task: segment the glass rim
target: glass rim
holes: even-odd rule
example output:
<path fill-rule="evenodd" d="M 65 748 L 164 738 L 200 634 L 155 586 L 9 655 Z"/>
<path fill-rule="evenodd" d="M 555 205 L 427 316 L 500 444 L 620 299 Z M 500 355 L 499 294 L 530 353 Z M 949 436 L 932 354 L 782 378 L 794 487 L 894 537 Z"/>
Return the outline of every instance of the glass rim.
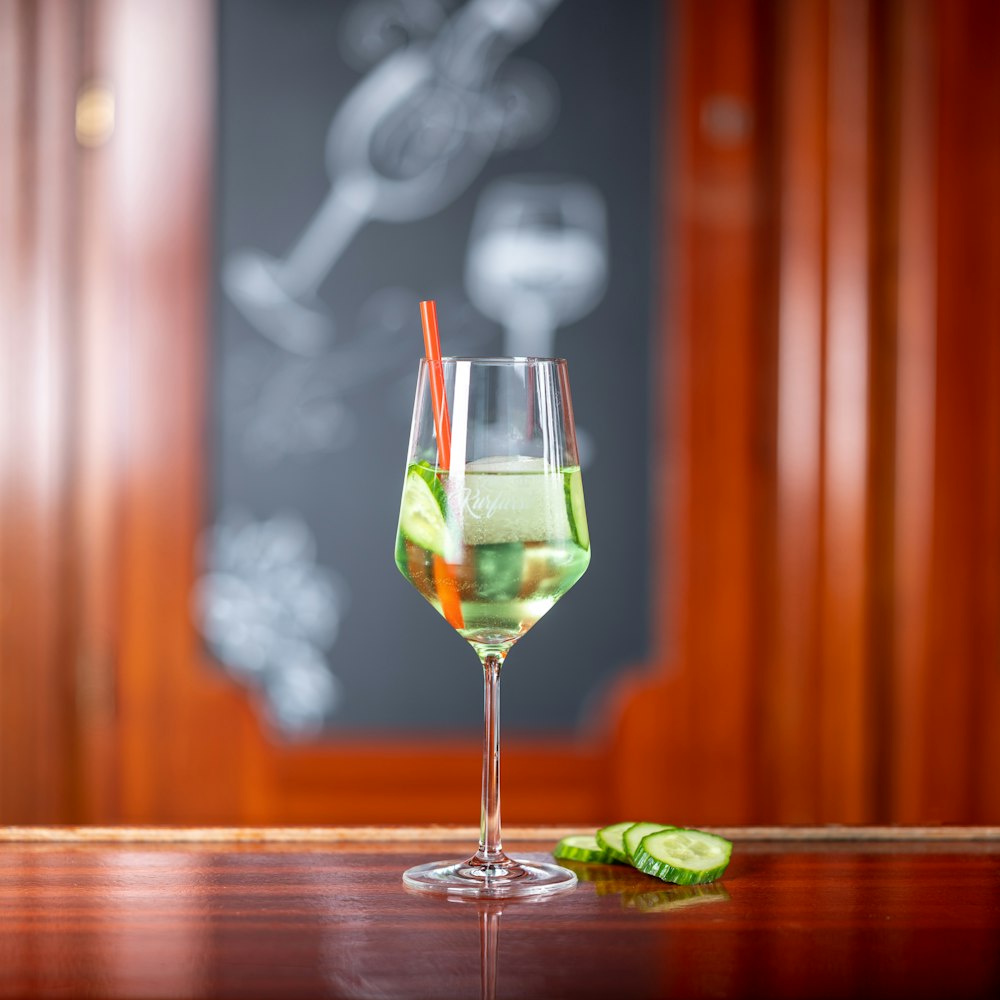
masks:
<path fill-rule="evenodd" d="M 457 356 L 445 356 L 440 359 L 440 363 L 474 363 L 486 365 L 533 364 L 567 364 L 566 359 L 559 357 L 525 356 L 471 356 L 467 357 Z M 428 364 L 429 360 L 425 356 L 420 359 L 421 364 Z"/>

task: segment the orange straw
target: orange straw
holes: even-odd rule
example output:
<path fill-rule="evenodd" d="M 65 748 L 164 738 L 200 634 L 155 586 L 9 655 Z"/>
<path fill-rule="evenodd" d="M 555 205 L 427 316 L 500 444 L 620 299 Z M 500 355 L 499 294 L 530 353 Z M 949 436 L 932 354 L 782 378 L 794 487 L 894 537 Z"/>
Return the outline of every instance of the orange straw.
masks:
<path fill-rule="evenodd" d="M 428 361 L 435 427 L 438 445 L 438 468 L 445 470 L 450 469 L 451 443 L 450 420 L 445 389 L 435 302 L 432 300 L 420 301 L 420 309 L 426 357 Z"/>
<path fill-rule="evenodd" d="M 451 446 L 451 429 L 445 388 L 435 302 L 431 300 L 420 301 L 420 309 L 426 356 L 428 363 L 435 427 L 438 445 L 438 468 L 446 471 L 450 468 Z M 433 575 L 443 615 L 454 629 L 464 628 L 464 620 L 458 588 L 454 574 L 443 557 L 435 555 L 433 559 Z"/>

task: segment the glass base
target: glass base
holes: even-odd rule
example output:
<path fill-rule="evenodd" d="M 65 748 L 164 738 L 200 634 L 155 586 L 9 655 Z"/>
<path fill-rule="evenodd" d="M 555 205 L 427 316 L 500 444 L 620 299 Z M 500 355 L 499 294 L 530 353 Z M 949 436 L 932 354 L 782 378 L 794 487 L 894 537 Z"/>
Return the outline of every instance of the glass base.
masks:
<path fill-rule="evenodd" d="M 454 862 L 437 861 L 416 866 L 404 872 L 403 879 L 406 886 L 422 891 L 492 898 L 506 898 L 544 894 L 573 888 L 578 880 L 574 873 L 553 863 L 534 859 L 512 859 L 505 856 L 498 861 L 487 863 L 476 857 L 464 861 Z"/>

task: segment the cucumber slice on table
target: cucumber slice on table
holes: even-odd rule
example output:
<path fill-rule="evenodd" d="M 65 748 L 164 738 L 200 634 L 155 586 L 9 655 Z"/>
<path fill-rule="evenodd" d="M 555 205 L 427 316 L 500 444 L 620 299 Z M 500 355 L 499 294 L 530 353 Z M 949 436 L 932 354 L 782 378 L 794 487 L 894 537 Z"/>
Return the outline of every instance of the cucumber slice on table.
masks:
<path fill-rule="evenodd" d="M 625 821 L 600 828 L 596 834 L 596 840 L 614 860 L 624 863 L 630 863 L 624 844 L 623 836 L 625 831 L 633 825 L 633 821 Z"/>
<path fill-rule="evenodd" d="M 425 464 L 410 465 L 405 479 L 399 523 L 400 533 L 413 543 L 437 555 L 444 555 L 447 531 L 446 524 L 447 499 L 443 486 L 431 468 Z"/>
<path fill-rule="evenodd" d="M 552 853 L 555 858 L 569 859 L 586 863 L 609 863 L 612 859 L 598 841 L 594 835 L 568 835 L 560 841 Z"/>
<path fill-rule="evenodd" d="M 633 855 L 633 864 L 641 871 L 666 881 L 682 885 L 691 885 L 712 882 L 723 874 L 729 862 L 732 844 L 724 838 L 697 830 L 672 828 L 652 832 L 643 837 L 637 850 Z"/>
<path fill-rule="evenodd" d="M 623 835 L 624 847 L 628 862 L 635 865 L 635 856 L 643 838 L 652 833 L 660 831 L 677 829 L 676 827 L 654 822 L 637 822 L 630 825 Z"/>

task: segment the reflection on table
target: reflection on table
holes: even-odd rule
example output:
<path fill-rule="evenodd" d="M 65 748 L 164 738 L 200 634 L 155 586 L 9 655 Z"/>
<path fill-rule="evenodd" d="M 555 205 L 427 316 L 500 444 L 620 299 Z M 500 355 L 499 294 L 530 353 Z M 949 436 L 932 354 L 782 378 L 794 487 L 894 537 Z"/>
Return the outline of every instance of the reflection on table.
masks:
<path fill-rule="evenodd" d="M 736 841 L 732 862 L 722 882 L 696 887 L 669 886 L 622 866 L 574 866 L 580 882 L 575 890 L 523 902 L 459 902 L 404 890 L 399 873 L 419 859 L 452 853 L 469 831 L 414 830 L 322 831 L 113 831 L 97 842 L 94 832 L 14 831 L 0 829 L 0 996 L 373 997 L 695 997 L 994 996 L 1000 985 L 1000 832 L 959 830 L 952 839 L 861 839 L 845 831 L 810 840 L 794 832 L 724 831 Z M 562 831 L 526 839 L 514 832 L 507 844 L 520 853 L 546 854 Z"/>

